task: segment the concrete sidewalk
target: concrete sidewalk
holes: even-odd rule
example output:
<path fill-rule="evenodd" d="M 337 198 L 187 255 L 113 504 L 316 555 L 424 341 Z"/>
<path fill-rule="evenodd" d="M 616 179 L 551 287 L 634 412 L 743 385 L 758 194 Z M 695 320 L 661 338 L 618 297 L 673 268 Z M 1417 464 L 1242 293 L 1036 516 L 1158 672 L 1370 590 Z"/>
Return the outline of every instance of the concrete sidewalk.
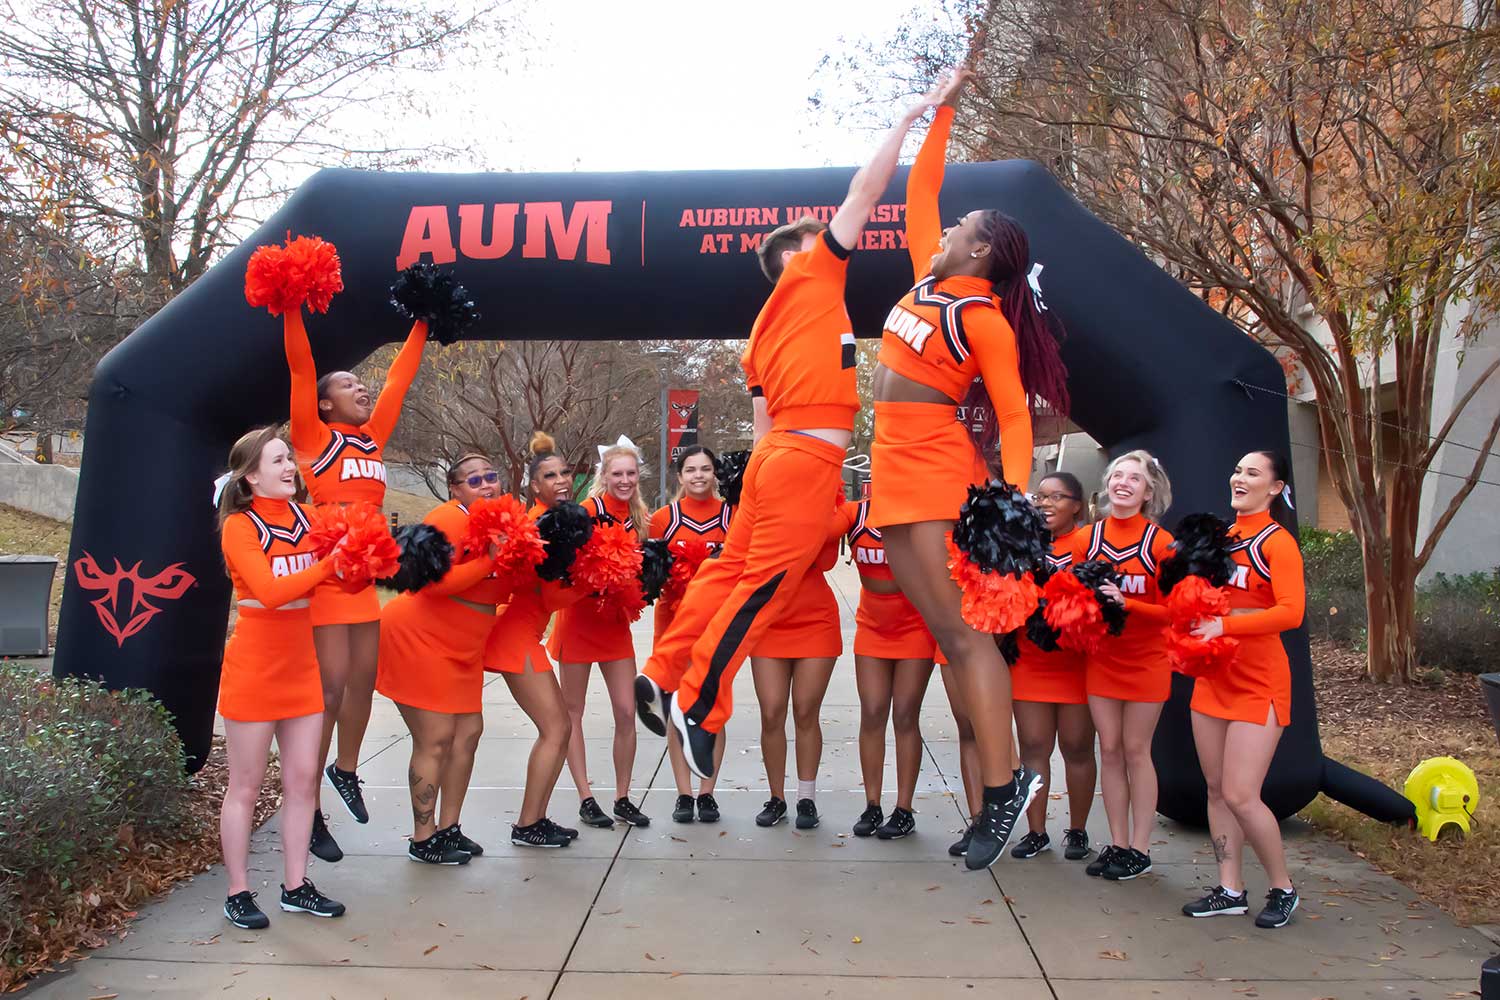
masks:
<path fill-rule="evenodd" d="M 142 997 L 529 998 L 817 997 L 1200 998 L 1444 998 L 1470 995 L 1492 947 L 1356 857 L 1292 823 L 1286 824 L 1292 867 L 1305 901 L 1289 929 L 1258 931 L 1249 918 L 1185 919 L 1178 907 L 1217 879 L 1205 834 L 1163 822 L 1153 850 L 1154 874 L 1127 884 L 1091 879 L 1055 851 L 1025 863 L 1006 858 L 987 873 L 969 873 L 945 851 L 961 830 L 956 744 L 940 683 L 935 680 L 922 718 L 927 751 L 916 801 L 918 833 L 897 843 L 856 839 L 848 832 L 863 806 L 856 747 L 858 708 L 850 653 L 841 662 L 822 711 L 825 745 L 818 799 L 824 822 L 817 831 L 759 830 L 752 820 L 766 796 L 750 670 L 743 671 L 719 796 L 725 819 L 717 825 L 672 824 L 673 784 L 660 739 L 642 731 L 635 772 L 636 797 L 654 824 L 645 830 L 584 831 L 569 850 L 541 851 L 509 846 L 533 730 L 497 679 L 486 688 L 486 729 L 465 811 L 464 830 L 487 850 L 464 868 L 427 868 L 405 859 L 407 734 L 392 704 L 378 697 L 361 771 L 372 820 L 358 827 L 333 803 L 331 825 L 347 856 L 338 866 L 312 862 L 319 887 L 350 906 L 346 918 L 326 921 L 281 912 L 274 904 L 281 871 L 273 823 L 258 834 L 252 864 L 272 926 L 262 933 L 239 931 L 223 920 L 224 872 L 211 870 L 144 910 L 129 936 L 30 989 L 36 998 Z M 601 800 L 612 793 L 609 707 L 597 678 L 586 723 L 590 765 Z M 576 817 L 576 795 L 565 770 L 550 813 L 566 825 Z M 857 581 L 843 565 L 834 575 L 850 631 Z M 1054 788 L 1048 826 L 1057 840 L 1065 817 L 1060 788 Z M 1108 838 L 1098 801 L 1088 826 L 1096 844 Z M 1257 905 L 1266 883 L 1258 868 L 1247 873 Z M 637 628 L 637 650 L 650 646 L 649 616 Z M 894 763 L 888 751 L 886 809 L 894 794 Z"/>

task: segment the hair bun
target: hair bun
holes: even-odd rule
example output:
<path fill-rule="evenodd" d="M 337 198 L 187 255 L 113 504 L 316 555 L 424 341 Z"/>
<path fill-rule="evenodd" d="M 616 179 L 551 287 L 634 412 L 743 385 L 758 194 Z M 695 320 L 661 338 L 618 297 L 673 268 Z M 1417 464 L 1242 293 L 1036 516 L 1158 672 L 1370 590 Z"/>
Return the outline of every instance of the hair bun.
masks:
<path fill-rule="evenodd" d="M 534 432 L 530 439 L 529 448 L 530 453 L 534 456 L 544 455 L 554 453 L 556 449 L 555 439 L 544 431 L 539 430 Z"/>

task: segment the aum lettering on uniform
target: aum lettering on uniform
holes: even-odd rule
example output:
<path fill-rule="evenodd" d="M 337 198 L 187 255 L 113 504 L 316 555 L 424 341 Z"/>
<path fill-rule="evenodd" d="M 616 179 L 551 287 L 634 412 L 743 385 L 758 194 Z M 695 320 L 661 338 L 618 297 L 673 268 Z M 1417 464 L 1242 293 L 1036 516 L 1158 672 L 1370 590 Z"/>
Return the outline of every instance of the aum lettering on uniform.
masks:
<path fill-rule="evenodd" d="M 316 561 L 315 555 L 311 553 L 299 553 L 291 555 L 276 556 L 271 559 L 271 568 L 273 577 L 283 577 L 311 567 Z"/>
<path fill-rule="evenodd" d="M 376 480 L 383 483 L 387 481 L 387 475 L 383 461 L 350 457 L 346 457 L 342 460 L 340 472 L 340 481 L 361 480 Z"/>
<path fill-rule="evenodd" d="M 1119 580 L 1119 589 L 1122 594 L 1141 595 L 1146 594 L 1146 576 L 1142 574 L 1121 574 Z"/>
<path fill-rule="evenodd" d="M 900 338 L 917 353 L 921 353 L 928 339 L 936 328 L 920 317 L 904 309 L 899 304 L 890 311 L 885 322 L 885 330 Z"/>
<path fill-rule="evenodd" d="M 1236 566 L 1234 572 L 1229 581 L 1229 585 L 1242 590 L 1248 590 L 1248 580 L 1249 566 Z"/>
<path fill-rule="evenodd" d="M 886 558 L 884 549 L 870 550 L 872 549 L 861 547 L 856 549 L 855 556 L 856 562 L 864 564 L 881 565 L 886 564 Z"/>

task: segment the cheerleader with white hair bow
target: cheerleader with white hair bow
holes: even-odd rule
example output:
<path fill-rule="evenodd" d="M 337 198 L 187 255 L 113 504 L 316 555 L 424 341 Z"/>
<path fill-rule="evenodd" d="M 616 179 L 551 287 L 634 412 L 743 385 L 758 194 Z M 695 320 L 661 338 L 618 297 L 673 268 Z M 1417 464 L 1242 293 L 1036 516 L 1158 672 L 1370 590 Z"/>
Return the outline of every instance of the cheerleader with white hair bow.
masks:
<path fill-rule="evenodd" d="M 592 664 L 597 663 L 609 693 L 614 721 L 613 756 L 616 783 L 612 817 L 634 826 L 646 827 L 651 821 L 629 799 L 636 744 L 634 684 L 636 665 L 629 621 L 621 615 L 600 608 L 592 601 L 584 600 L 558 613 L 547 648 L 558 664 L 563 696 L 572 724 L 567 763 L 580 797 L 580 820 L 591 827 L 610 828 L 615 823 L 594 798 L 588 773 L 582 720 Z M 613 445 L 599 445 L 599 465 L 583 507 L 597 518 L 621 523 L 642 542 L 646 539 L 650 515 L 640 495 L 641 454 L 629 438 L 621 435 Z"/>

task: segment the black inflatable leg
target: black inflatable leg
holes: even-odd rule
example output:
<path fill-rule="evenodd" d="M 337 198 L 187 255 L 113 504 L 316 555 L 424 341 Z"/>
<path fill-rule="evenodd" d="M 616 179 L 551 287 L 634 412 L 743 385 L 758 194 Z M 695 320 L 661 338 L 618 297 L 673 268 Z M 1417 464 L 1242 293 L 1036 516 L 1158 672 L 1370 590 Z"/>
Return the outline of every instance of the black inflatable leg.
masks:
<path fill-rule="evenodd" d="M 1391 823 L 1405 822 L 1410 823 L 1415 821 L 1415 807 L 1409 800 L 1377 780 L 1324 756 L 1321 791 L 1330 797 L 1379 821 Z"/>
<path fill-rule="evenodd" d="M 1482 1000 L 1500 1000 L 1500 955 L 1496 955 L 1485 962 L 1482 968 L 1480 993 Z"/>

